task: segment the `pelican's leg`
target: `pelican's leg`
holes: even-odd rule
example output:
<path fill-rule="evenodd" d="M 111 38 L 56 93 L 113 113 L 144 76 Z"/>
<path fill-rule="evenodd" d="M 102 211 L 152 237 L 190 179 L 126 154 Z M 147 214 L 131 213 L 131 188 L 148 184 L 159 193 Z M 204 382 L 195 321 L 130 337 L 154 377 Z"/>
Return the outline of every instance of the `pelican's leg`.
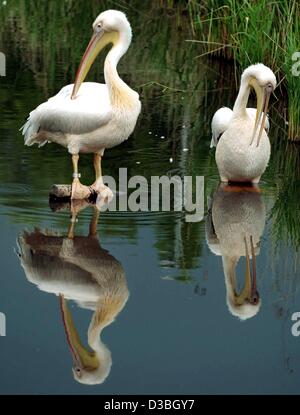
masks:
<path fill-rule="evenodd" d="M 82 200 L 73 200 L 72 199 L 70 208 L 71 212 L 71 219 L 70 224 L 68 230 L 68 239 L 73 239 L 74 237 L 75 224 L 77 223 L 77 216 L 79 212 L 83 210 L 91 204 L 86 200 L 80 199 Z"/>
<path fill-rule="evenodd" d="M 97 237 L 97 226 L 99 218 L 100 212 L 97 208 L 94 208 L 94 211 L 92 219 L 90 223 L 89 230 L 89 237 Z"/>
<path fill-rule="evenodd" d="M 72 213 L 70 224 L 68 229 L 68 233 L 67 238 L 70 239 L 74 239 L 74 231 L 77 218 L 77 214 L 74 214 Z"/>
<path fill-rule="evenodd" d="M 107 204 L 109 202 L 110 202 L 113 197 L 113 193 L 103 182 L 101 164 L 102 154 L 98 153 L 94 154 L 94 166 L 96 179 L 92 186 L 91 187 L 94 191 L 100 195 L 101 199 L 105 200 Z"/>
<path fill-rule="evenodd" d="M 80 174 L 78 172 L 78 168 L 79 154 L 74 154 L 76 155 L 72 155 L 73 171 L 73 180 L 72 185 L 71 198 L 72 200 L 77 199 L 84 199 L 88 198 L 91 194 L 91 190 L 88 186 L 82 185 L 79 179 L 80 178 Z"/>

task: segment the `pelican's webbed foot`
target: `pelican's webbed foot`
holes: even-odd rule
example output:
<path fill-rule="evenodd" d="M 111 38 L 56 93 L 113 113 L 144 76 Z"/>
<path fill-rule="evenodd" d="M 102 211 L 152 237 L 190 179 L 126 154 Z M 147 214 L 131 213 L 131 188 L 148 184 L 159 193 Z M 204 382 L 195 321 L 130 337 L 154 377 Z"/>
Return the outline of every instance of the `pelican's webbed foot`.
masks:
<path fill-rule="evenodd" d="M 74 178 L 73 183 L 72 181 L 71 199 L 74 200 L 88 199 L 91 195 L 92 193 L 92 189 L 89 187 L 84 185 L 80 182 L 79 178 Z"/>
<path fill-rule="evenodd" d="M 104 182 L 99 183 L 95 182 L 94 184 L 90 186 L 90 190 L 91 188 L 97 195 L 98 193 L 98 200 L 101 199 L 105 204 L 109 204 L 113 198 L 113 193 L 111 189 L 107 186 L 102 183 Z"/>

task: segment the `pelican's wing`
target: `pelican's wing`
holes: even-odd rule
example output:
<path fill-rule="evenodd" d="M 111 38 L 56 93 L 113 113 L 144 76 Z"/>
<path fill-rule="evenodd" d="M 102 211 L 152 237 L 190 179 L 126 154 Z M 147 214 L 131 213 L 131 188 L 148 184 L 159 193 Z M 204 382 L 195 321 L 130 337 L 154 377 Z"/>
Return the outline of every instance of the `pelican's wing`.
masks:
<path fill-rule="evenodd" d="M 246 110 L 249 117 L 255 121 L 256 117 L 256 112 L 257 112 L 256 108 L 247 108 Z M 265 129 L 268 134 L 269 132 L 270 124 L 269 120 L 269 116 L 267 115 L 265 122 L 265 124 L 264 129 Z M 263 118 L 263 114 L 262 112 L 262 116 Z"/>
<path fill-rule="evenodd" d="M 110 120 L 112 115 L 111 108 L 107 86 L 105 84 L 93 83 L 83 83 L 75 100 L 71 100 L 73 85 L 69 85 L 61 89 L 59 93 L 41 105 L 31 112 L 27 121 L 22 129 L 26 145 L 31 145 L 35 143 L 35 138 L 40 130 L 54 133 L 73 134 L 78 135 L 93 131 L 99 128 Z"/>
<path fill-rule="evenodd" d="M 230 108 L 226 107 L 223 107 L 216 111 L 216 112 L 213 117 L 211 125 L 212 133 L 212 138 L 211 142 L 210 147 L 211 148 L 215 146 L 216 147 L 220 138 L 220 137 L 226 130 L 229 126 L 233 113 L 233 112 Z"/>

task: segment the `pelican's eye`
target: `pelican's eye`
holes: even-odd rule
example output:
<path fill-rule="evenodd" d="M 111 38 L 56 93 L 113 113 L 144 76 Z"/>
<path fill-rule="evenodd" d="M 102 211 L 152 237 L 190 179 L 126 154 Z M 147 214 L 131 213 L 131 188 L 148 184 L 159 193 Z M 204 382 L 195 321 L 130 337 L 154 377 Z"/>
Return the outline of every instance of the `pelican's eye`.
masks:
<path fill-rule="evenodd" d="M 96 25 L 95 30 L 98 34 L 103 28 L 103 24 L 100 22 Z"/>
<path fill-rule="evenodd" d="M 79 377 L 81 377 L 81 369 L 78 367 L 76 367 L 75 370 L 76 375 Z"/>
<path fill-rule="evenodd" d="M 266 87 L 266 90 L 271 93 L 272 91 L 273 93 L 274 88 L 272 84 L 270 83 L 268 83 Z"/>
<path fill-rule="evenodd" d="M 252 296 L 251 300 L 250 301 L 251 304 L 256 305 L 258 304 L 259 300 L 260 296 L 259 298 L 259 293 L 256 291 L 255 291 Z"/>

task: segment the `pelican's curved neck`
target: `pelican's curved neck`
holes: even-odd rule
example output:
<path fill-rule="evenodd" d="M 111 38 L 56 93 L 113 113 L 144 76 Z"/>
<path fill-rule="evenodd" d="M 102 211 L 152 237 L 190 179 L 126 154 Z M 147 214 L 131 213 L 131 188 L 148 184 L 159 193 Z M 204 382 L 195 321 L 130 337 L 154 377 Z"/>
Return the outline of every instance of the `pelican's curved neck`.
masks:
<path fill-rule="evenodd" d="M 89 327 L 88 334 L 88 343 L 91 348 L 95 351 L 101 351 L 102 349 L 103 344 L 101 340 L 101 333 L 106 326 L 105 321 L 104 323 L 103 318 L 101 310 L 96 310 L 93 316 Z"/>
<path fill-rule="evenodd" d="M 94 328 L 90 333 L 90 329 L 88 332 L 88 344 L 89 346 L 95 353 L 99 362 L 102 362 L 106 360 L 108 355 L 110 354 L 109 350 L 106 345 L 102 342 L 101 335 L 101 333 L 104 327 L 101 325 L 96 328 Z"/>
<path fill-rule="evenodd" d="M 228 295 L 232 298 L 234 298 L 236 285 L 236 272 L 235 272 L 237 264 L 240 258 L 236 256 L 232 256 L 234 257 L 224 255 L 222 258 L 224 272 L 225 278 L 225 283 Z"/>
<path fill-rule="evenodd" d="M 118 39 L 114 43 L 105 60 L 104 69 L 105 82 L 109 90 L 110 98 L 112 106 L 122 106 L 128 102 L 128 98 L 133 92 L 129 86 L 120 78 L 117 70 L 117 66 L 119 62 L 122 57 L 127 51 L 130 45 L 131 41 L 131 33 L 129 29 L 123 31 L 118 34 Z"/>
<path fill-rule="evenodd" d="M 238 95 L 233 108 L 233 115 L 236 116 L 236 115 L 241 116 L 246 116 L 246 109 L 249 97 L 250 92 L 250 88 L 249 84 L 248 79 L 242 79 Z"/>
<path fill-rule="evenodd" d="M 107 298 L 104 300 L 99 300 L 96 311 L 93 316 L 89 327 L 88 334 L 88 343 L 91 348 L 95 350 L 101 350 L 103 345 L 101 341 L 101 334 L 102 330 L 113 322 L 115 317 L 119 312 L 122 306 L 120 299 L 113 299 Z"/>

